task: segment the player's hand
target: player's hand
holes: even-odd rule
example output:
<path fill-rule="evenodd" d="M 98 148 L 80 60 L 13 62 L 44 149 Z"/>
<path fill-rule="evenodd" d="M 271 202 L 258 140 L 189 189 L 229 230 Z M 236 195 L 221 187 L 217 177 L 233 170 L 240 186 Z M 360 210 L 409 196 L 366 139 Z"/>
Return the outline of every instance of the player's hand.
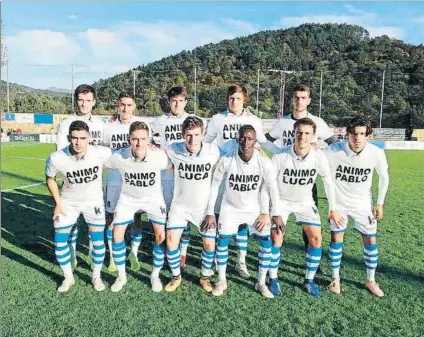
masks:
<path fill-rule="evenodd" d="M 149 150 L 151 150 L 155 151 L 159 149 L 159 146 L 155 145 L 157 144 L 149 143 L 148 146 Z"/>
<path fill-rule="evenodd" d="M 277 234 L 279 234 L 280 230 L 283 234 L 285 230 L 285 225 L 281 216 L 273 216 L 271 220 L 272 224 L 272 225 L 276 225 Z"/>
<path fill-rule="evenodd" d="M 216 220 L 214 215 L 206 215 L 200 226 L 200 230 L 203 232 L 207 232 L 208 230 L 216 228 Z"/>
<path fill-rule="evenodd" d="M 66 212 L 64 210 L 63 206 L 61 204 L 57 204 L 54 209 L 53 217 L 53 221 L 58 221 L 59 219 L 59 215 L 61 214 L 65 216 L 66 216 Z"/>
<path fill-rule="evenodd" d="M 114 114 L 109 118 L 108 123 L 112 123 L 116 121 L 118 118 L 118 114 L 114 113 L 116 114 Z"/>
<path fill-rule="evenodd" d="M 345 219 L 339 211 L 330 211 L 329 214 L 328 219 L 333 221 L 335 224 L 337 228 L 341 228 L 343 225 L 345 221 Z"/>
<path fill-rule="evenodd" d="M 373 209 L 373 213 L 376 219 L 379 221 L 383 219 L 383 205 L 379 204 L 376 204 Z"/>
<path fill-rule="evenodd" d="M 270 216 L 266 214 L 262 214 L 258 217 L 255 228 L 258 232 L 262 232 L 265 227 L 269 225 L 270 225 L 271 221 Z"/>
<path fill-rule="evenodd" d="M 264 151 L 262 147 L 258 144 L 257 143 L 254 147 L 254 148 L 258 153 L 261 157 L 267 157 L 267 155 Z"/>

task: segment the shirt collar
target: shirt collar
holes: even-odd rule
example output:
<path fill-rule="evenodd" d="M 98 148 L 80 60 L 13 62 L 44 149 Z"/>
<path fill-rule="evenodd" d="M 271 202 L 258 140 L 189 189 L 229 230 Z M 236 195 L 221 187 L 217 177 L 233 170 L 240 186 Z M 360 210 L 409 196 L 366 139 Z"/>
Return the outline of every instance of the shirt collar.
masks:
<path fill-rule="evenodd" d="M 251 163 L 255 160 L 258 155 L 256 150 L 255 150 L 251 159 L 247 162 L 245 162 L 245 161 L 241 159 L 240 155 L 238 153 L 238 148 L 236 153 L 237 157 L 237 161 L 238 159 L 242 164 L 246 164 L 247 165 Z"/>
<path fill-rule="evenodd" d="M 351 157 L 359 156 L 362 152 L 364 152 L 367 147 L 368 143 L 368 141 L 365 145 L 363 149 L 359 152 L 358 153 L 353 151 L 350 147 L 348 141 L 346 141 L 345 144 L 345 151 L 348 156 Z"/>
<path fill-rule="evenodd" d="M 309 155 L 313 150 L 311 146 L 310 150 L 306 156 L 302 157 L 297 155 L 295 152 L 295 146 L 294 144 L 290 146 L 289 152 L 291 156 L 295 159 L 300 161 L 304 161 L 308 160 L 310 156 Z"/>
<path fill-rule="evenodd" d="M 76 161 L 80 161 L 85 159 L 85 155 L 86 155 L 89 149 L 88 147 L 87 150 L 85 154 L 81 158 L 77 158 L 73 156 L 72 155 L 70 151 L 70 147 L 71 145 L 66 146 L 68 147 L 63 148 L 63 150 L 61 150 L 73 160 Z"/>
<path fill-rule="evenodd" d="M 188 113 L 185 111 L 184 110 L 183 114 L 182 114 L 178 116 L 173 115 L 171 112 L 168 112 L 167 117 L 170 118 L 176 118 L 181 119 L 187 117 Z"/>
<path fill-rule="evenodd" d="M 137 160 L 133 154 L 131 147 L 128 147 L 129 152 L 131 160 L 131 161 L 140 163 L 144 163 L 144 162 L 148 163 L 150 159 L 150 151 L 148 147 L 147 150 L 145 157 L 144 156 L 143 160 Z"/>

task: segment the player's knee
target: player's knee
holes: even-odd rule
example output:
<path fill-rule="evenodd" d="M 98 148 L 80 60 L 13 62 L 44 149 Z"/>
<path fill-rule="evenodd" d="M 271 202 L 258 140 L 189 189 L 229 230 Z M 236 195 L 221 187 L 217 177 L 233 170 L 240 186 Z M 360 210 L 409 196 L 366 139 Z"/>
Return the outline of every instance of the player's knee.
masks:
<path fill-rule="evenodd" d="M 159 231 L 161 232 L 155 232 L 155 242 L 156 244 L 160 244 L 164 242 L 166 237 L 165 232 L 163 231 Z"/>
<path fill-rule="evenodd" d="M 124 237 L 125 231 L 118 227 L 115 227 L 113 230 L 113 242 L 118 243 L 124 240 Z"/>
<path fill-rule="evenodd" d="M 215 250 L 215 242 L 211 241 L 213 242 L 204 242 L 204 244 L 203 245 L 205 250 L 210 251 Z"/>
<path fill-rule="evenodd" d="M 376 241 L 376 236 L 374 236 L 362 235 L 364 244 L 371 245 L 372 245 L 376 244 L 377 240 Z"/>
<path fill-rule="evenodd" d="M 277 247 L 281 247 L 283 243 L 284 234 L 280 231 L 273 230 L 272 233 L 272 241 L 274 246 Z"/>
<path fill-rule="evenodd" d="M 343 242 L 344 237 L 344 233 L 342 231 L 341 233 L 335 232 L 331 232 L 331 241 L 334 242 Z"/>
<path fill-rule="evenodd" d="M 315 248 L 317 248 L 321 246 L 322 238 L 322 236 L 314 233 L 315 234 L 310 234 L 308 238 L 309 240 L 309 245 Z"/>

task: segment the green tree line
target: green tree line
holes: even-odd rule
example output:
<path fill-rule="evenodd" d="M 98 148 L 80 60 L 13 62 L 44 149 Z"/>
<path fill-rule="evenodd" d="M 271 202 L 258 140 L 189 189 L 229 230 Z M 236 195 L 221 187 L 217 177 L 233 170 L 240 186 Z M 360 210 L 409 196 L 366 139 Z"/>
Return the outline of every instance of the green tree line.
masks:
<path fill-rule="evenodd" d="M 295 28 L 263 31 L 249 36 L 226 40 L 179 53 L 136 68 L 135 95 L 139 114 L 152 116 L 159 115 L 167 110 L 166 92 L 171 86 L 182 85 L 187 87 L 190 94 L 187 111 L 194 112 L 195 67 L 197 100 L 196 113 L 201 116 L 210 117 L 217 112 L 226 108 L 225 94 L 227 85 L 240 83 L 246 86 L 251 96 L 249 104 L 256 111 L 256 95 L 258 94 L 258 110 L 262 118 L 276 118 L 280 112 L 280 100 L 281 77 L 279 73 L 270 73 L 269 68 L 295 72 L 286 76 L 284 113 L 291 113 L 290 95 L 294 85 L 301 83 L 309 85 L 312 90 L 311 112 L 322 116 L 330 124 L 341 125 L 346 118 L 362 114 L 372 119 L 376 127 L 379 122 L 383 73 L 384 73 L 383 127 L 405 127 L 411 124 L 424 128 L 424 46 L 408 44 L 402 41 L 384 36 L 371 38 L 367 30 L 359 26 L 343 24 L 305 24 Z M 13 97 L 10 111 L 18 112 L 34 111 L 34 106 L 49 113 L 66 113 L 71 109 L 70 95 L 53 95 L 30 92 Z M 96 114 L 109 114 L 115 111 L 115 99 L 121 90 L 133 93 L 133 70 L 112 77 L 98 80 L 92 85 L 97 89 L 98 99 Z M 323 84 L 321 102 L 319 98 L 321 79 Z M 257 93 L 258 68 L 260 85 Z M 4 99 L 1 103 L 4 110 Z"/>

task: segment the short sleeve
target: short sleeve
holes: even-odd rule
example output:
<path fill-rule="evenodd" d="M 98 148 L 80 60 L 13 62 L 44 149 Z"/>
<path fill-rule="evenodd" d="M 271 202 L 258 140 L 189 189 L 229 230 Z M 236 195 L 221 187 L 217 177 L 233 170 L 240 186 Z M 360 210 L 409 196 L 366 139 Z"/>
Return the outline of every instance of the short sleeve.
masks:
<path fill-rule="evenodd" d="M 281 137 L 282 135 L 282 130 L 280 124 L 280 120 L 278 120 L 274 125 L 272 129 L 269 131 L 269 135 L 275 139 L 277 139 Z"/>
<path fill-rule="evenodd" d="M 57 175 L 58 171 L 53 162 L 51 156 L 49 156 L 46 162 L 45 171 L 46 176 L 53 178 Z"/>

